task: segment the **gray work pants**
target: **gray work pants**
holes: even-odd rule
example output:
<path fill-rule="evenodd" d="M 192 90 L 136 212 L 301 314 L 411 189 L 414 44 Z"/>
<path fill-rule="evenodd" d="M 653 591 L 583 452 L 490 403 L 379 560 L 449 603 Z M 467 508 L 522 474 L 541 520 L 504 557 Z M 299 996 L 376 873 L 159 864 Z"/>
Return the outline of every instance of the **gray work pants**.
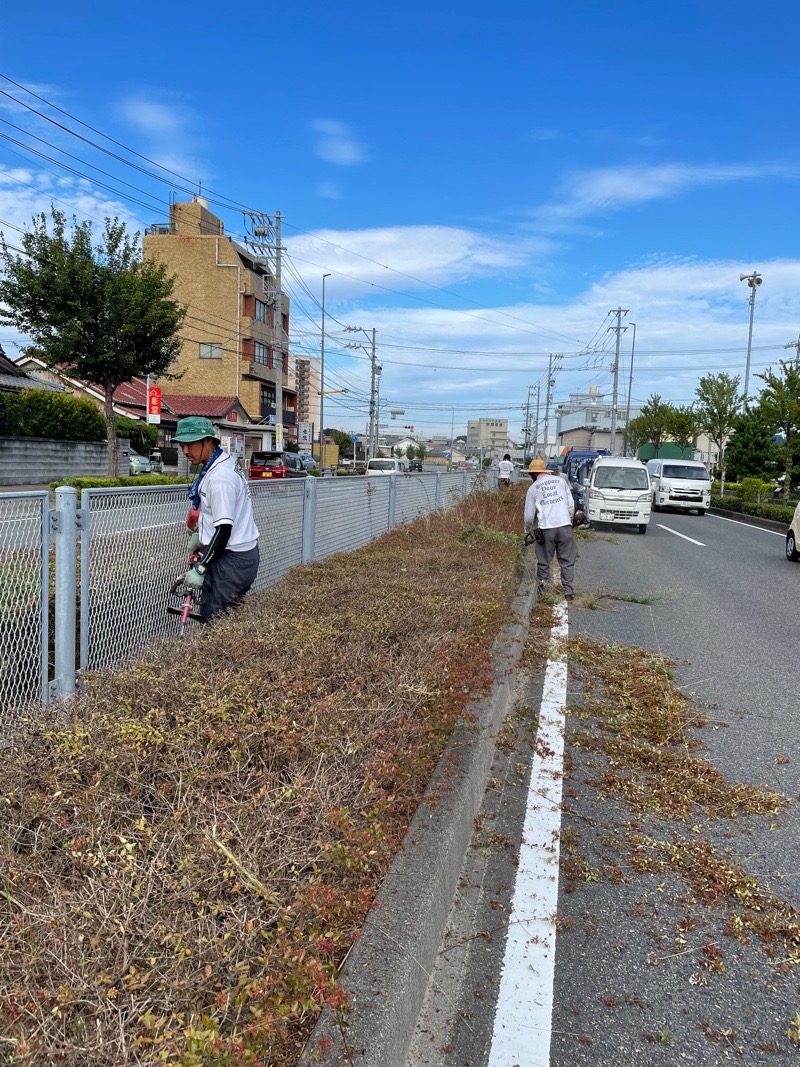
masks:
<path fill-rule="evenodd" d="M 535 547 L 537 562 L 537 579 L 540 586 L 550 581 L 551 571 L 551 560 L 556 554 L 561 572 L 562 587 L 565 595 L 573 595 L 573 574 L 577 552 L 572 525 L 554 528 L 540 529 L 544 536 L 544 543 L 535 542 Z"/>
<path fill-rule="evenodd" d="M 200 613 L 205 621 L 238 605 L 252 585 L 256 577 L 259 563 L 259 550 L 257 546 L 245 552 L 223 551 L 219 558 L 210 567 L 204 582 Z"/>

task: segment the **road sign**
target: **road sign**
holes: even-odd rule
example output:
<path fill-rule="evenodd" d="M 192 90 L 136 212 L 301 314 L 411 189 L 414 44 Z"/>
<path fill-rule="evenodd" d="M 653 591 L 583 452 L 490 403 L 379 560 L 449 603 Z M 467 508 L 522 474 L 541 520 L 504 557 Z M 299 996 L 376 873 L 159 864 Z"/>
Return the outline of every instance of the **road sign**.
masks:
<path fill-rule="evenodd" d="M 357 436 L 352 436 L 351 439 L 352 443 L 356 444 L 359 440 L 359 437 Z"/>
<path fill-rule="evenodd" d="M 448 461 L 451 457 L 451 453 L 449 452 L 444 452 L 443 454 L 445 459 L 448 459 Z"/>

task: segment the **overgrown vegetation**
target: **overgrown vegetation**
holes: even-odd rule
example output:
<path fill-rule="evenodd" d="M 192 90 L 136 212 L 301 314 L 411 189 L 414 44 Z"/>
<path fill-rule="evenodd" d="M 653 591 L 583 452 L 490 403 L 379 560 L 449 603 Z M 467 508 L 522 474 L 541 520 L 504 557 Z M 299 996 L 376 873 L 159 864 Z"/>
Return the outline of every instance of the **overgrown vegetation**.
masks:
<path fill-rule="evenodd" d="M 489 683 L 486 652 L 506 613 L 519 579 L 521 494 L 477 494 L 447 513 L 430 515 L 366 548 L 297 570 L 270 591 L 251 595 L 240 612 L 176 644 L 155 646 L 126 672 L 92 678 L 63 728 L 32 720 L 0 755 L 0 937 L 4 946 L 0 988 L 0 1061 L 10 1064 L 79 1067 L 132 1063 L 196 1065 L 294 1065 L 321 1006 L 345 1007 L 335 978 L 461 711 Z"/>
<path fill-rule="evenodd" d="M 0 394 L 0 435 L 15 437 L 35 437 L 59 440 L 84 441 L 95 441 L 104 440 L 106 436 L 105 421 L 101 412 L 90 400 L 44 389 L 30 388 L 16 393 Z"/>
<path fill-rule="evenodd" d="M 134 487 L 154 485 L 190 484 L 191 478 L 186 476 L 150 474 L 127 477 L 110 478 L 106 477 L 80 476 L 60 479 L 49 483 L 49 489 L 55 489 L 61 486 L 72 487 L 79 490 L 95 488 Z"/>

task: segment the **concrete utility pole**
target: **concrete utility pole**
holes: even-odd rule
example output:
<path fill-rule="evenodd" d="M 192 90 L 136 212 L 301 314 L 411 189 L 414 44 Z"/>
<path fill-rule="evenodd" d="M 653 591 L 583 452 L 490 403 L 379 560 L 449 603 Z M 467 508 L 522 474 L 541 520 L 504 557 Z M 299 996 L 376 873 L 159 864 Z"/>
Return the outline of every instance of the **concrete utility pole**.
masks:
<path fill-rule="evenodd" d="M 538 452 L 538 435 L 539 429 L 540 409 L 541 387 L 541 383 L 537 383 L 536 388 L 536 411 L 534 431 L 534 440 L 533 444 L 534 452 L 534 459 Z"/>
<path fill-rule="evenodd" d="M 623 454 L 627 455 L 629 442 L 628 429 L 630 418 L 631 400 L 633 376 L 633 371 L 636 335 L 636 323 L 630 321 L 629 325 L 633 327 L 629 379 L 627 395 L 626 413 L 623 450 Z"/>
<path fill-rule="evenodd" d="M 368 454 L 367 459 L 373 458 L 377 450 L 376 443 L 376 383 L 378 374 L 376 360 L 376 329 L 372 328 L 371 356 L 371 375 L 369 417 L 368 448 Z"/>
<path fill-rule="evenodd" d="M 794 348 L 796 352 L 795 360 L 796 366 L 800 367 L 800 335 L 797 341 L 788 343 L 789 344 L 783 345 L 784 349 Z"/>
<path fill-rule="evenodd" d="M 622 316 L 628 314 L 628 309 L 617 308 L 612 310 L 608 313 L 617 315 L 617 325 L 607 329 L 616 333 L 615 359 L 613 366 L 613 381 L 609 451 L 615 455 L 617 423 L 619 370 L 620 356 L 621 333 L 628 328 L 621 325 Z"/>
<path fill-rule="evenodd" d="M 526 404 L 523 409 L 524 413 L 524 425 L 523 430 L 524 434 L 523 453 L 523 461 L 528 453 L 528 447 L 530 436 L 530 418 L 531 396 L 533 386 L 529 385 L 527 391 L 527 395 Z"/>
<path fill-rule="evenodd" d="M 325 301 L 326 279 L 332 275 L 326 272 L 322 277 L 321 316 L 320 384 L 319 419 L 319 462 L 320 470 L 324 470 L 324 378 L 325 356 Z"/>
<path fill-rule="evenodd" d="M 559 368 L 560 362 L 563 358 L 563 354 L 549 354 L 545 409 L 544 434 L 544 441 L 543 448 L 547 459 L 549 426 L 549 412 L 552 399 L 552 389 L 555 384 L 555 380 L 554 375 Z"/>
<path fill-rule="evenodd" d="M 747 281 L 751 291 L 749 299 L 750 310 L 749 319 L 749 326 L 744 384 L 744 406 L 747 407 L 749 395 L 749 380 L 750 370 L 754 314 L 756 291 L 763 281 L 761 274 L 755 271 L 750 274 L 740 274 L 740 281 Z"/>

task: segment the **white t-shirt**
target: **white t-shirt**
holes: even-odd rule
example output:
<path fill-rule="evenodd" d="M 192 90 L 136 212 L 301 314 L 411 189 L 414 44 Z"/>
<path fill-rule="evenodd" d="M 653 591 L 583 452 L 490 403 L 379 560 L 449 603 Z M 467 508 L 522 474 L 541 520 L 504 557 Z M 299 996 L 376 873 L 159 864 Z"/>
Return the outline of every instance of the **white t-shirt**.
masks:
<path fill-rule="evenodd" d="M 526 525 L 536 518 L 538 527 L 547 529 L 571 525 L 575 508 L 571 490 L 562 476 L 546 473 L 538 476 L 527 491 L 524 514 L 524 521 Z"/>
<path fill-rule="evenodd" d="M 231 523 L 232 529 L 226 549 L 236 552 L 243 552 L 255 547 L 258 542 L 259 532 L 254 519 L 249 489 L 245 480 L 235 469 L 235 461 L 229 454 L 223 454 L 213 464 L 202 479 L 199 491 L 201 504 L 198 531 L 202 545 L 209 545 L 216 527 L 223 523 Z"/>
<path fill-rule="evenodd" d="M 514 468 L 512 462 L 508 460 L 503 460 L 499 462 L 498 469 L 498 474 L 499 478 L 510 478 Z"/>

